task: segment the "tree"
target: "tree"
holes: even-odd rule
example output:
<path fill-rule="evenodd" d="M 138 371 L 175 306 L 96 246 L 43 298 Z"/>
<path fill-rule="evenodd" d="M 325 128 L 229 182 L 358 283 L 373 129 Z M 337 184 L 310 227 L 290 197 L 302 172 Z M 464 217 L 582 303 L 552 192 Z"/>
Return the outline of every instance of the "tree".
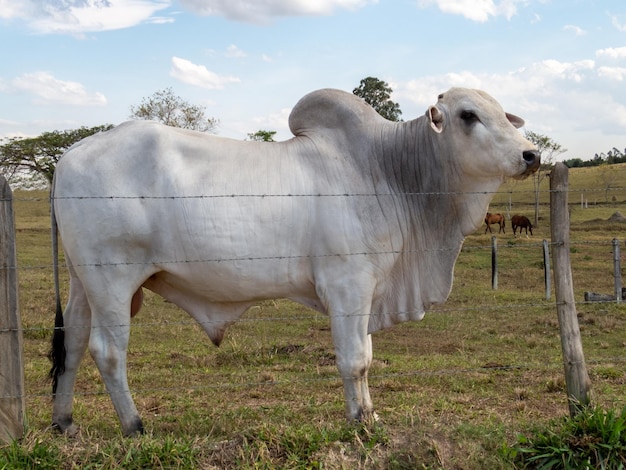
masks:
<path fill-rule="evenodd" d="M 402 113 L 399 104 L 394 102 L 390 99 L 392 90 L 387 83 L 374 77 L 368 77 L 361 80 L 359 86 L 353 90 L 353 94 L 362 98 L 376 110 L 380 115 L 389 120 L 394 121 L 401 121 L 400 117 Z"/>
<path fill-rule="evenodd" d="M 615 147 L 614 147 L 606 153 L 606 163 L 610 165 L 619 163 L 626 162 L 626 154 Z"/>
<path fill-rule="evenodd" d="M 169 126 L 176 127 L 204 132 L 214 133 L 219 123 L 217 119 L 210 117 L 206 117 L 204 112 L 205 106 L 193 105 L 174 94 L 171 87 L 156 92 L 148 98 L 143 98 L 141 104 L 137 106 L 131 106 L 131 119 L 146 120 L 154 120 Z"/>
<path fill-rule="evenodd" d="M 257 132 L 253 133 L 248 133 L 248 140 L 252 141 L 269 142 L 275 142 L 274 137 L 277 131 L 258 130 Z"/>
<path fill-rule="evenodd" d="M 45 180 L 49 185 L 52 181 L 57 163 L 62 154 L 73 144 L 93 134 L 111 129 L 112 125 L 108 124 L 89 128 L 85 127 L 72 130 L 45 132 L 38 137 L 32 138 L 12 138 L 0 146 L 0 168 L 4 176 L 10 181 L 28 175 Z"/>
<path fill-rule="evenodd" d="M 537 226 L 539 217 L 539 191 L 541 181 L 547 176 L 554 165 L 554 161 L 557 156 L 567 151 L 567 150 L 550 138 L 546 136 L 530 131 L 526 130 L 525 135 L 526 139 L 533 143 L 541 153 L 541 165 L 539 169 L 533 176 L 534 198 L 535 202 L 534 225 Z"/>
<path fill-rule="evenodd" d="M 607 162 L 600 166 L 600 179 L 604 188 L 605 196 L 605 202 L 608 203 L 609 201 L 609 192 L 614 188 L 619 186 L 623 179 L 623 175 L 609 166 L 611 165 Z"/>
<path fill-rule="evenodd" d="M 564 164 L 569 168 L 579 168 L 584 166 L 584 161 L 580 158 L 571 158 L 573 159 L 568 159 L 563 161 Z"/>

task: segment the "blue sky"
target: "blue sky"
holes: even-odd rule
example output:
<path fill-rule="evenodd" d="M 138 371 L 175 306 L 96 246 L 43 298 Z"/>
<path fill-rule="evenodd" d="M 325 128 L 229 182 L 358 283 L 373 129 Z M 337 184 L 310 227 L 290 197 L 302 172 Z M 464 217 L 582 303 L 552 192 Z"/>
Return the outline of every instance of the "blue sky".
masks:
<path fill-rule="evenodd" d="M 420 116 L 439 94 L 452 86 L 480 88 L 494 96 L 508 111 L 526 119 L 526 129 L 549 136 L 568 150 L 560 158 L 587 158 L 615 147 L 623 151 L 626 147 L 626 5 L 623 1 L 531 0 L 0 0 L 0 137 L 35 136 L 47 131 L 122 122 L 130 117 L 130 108 L 159 90 L 171 87 L 175 94 L 192 103 L 205 106 L 206 115 L 219 119 L 218 135 L 242 140 L 259 129 L 276 130 L 279 141 L 290 137 L 286 117 L 299 98 L 312 90 L 329 87 L 352 91 L 364 77 L 373 76 L 388 82 L 406 120 Z"/>

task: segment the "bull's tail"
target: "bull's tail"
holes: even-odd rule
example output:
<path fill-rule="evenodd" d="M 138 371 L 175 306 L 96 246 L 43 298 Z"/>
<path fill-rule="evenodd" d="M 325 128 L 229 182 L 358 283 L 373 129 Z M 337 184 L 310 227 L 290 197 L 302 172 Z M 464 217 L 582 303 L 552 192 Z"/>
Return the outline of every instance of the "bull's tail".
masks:
<path fill-rule="evenodd" d="M 56 308 L 54 328 L 51 347 L 48 357 L 52 363 L 48 378 L 52 379 L 52 390 L 53 396 L 56 392 L 58 381 L 58 377 L 65 372 L 65 361 L 66 357 L 64 324 L 60 293 L 58 265 L 58 236 L 57 223 L 54 210 L 54 199 L 53 195 L 54 187 L 54 182 L 52 186 L 50 201 L 51 211 L 51 227 L 53 267 L 56 304 Z"/>

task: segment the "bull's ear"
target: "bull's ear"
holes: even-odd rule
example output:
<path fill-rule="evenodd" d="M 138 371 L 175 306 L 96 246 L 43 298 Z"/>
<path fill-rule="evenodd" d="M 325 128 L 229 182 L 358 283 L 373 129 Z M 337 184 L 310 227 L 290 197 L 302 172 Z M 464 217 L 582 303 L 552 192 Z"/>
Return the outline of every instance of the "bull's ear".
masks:
<path fill-rule="evenodd" d="M 525 125 L 525 121 L 521 118 L 515 115 L 509 113 L 505 113 L 507 118 L 511 123 L 514 127 L 519 129 Z"/>
<path fill-rule="evenodd" d="M 427 111 L 426 114 L 430 122 L 430 125 L 433 130 L 438 133 L 441 133 L 443 129 L 443 113 L 435 106 L 430 106 Z"/>

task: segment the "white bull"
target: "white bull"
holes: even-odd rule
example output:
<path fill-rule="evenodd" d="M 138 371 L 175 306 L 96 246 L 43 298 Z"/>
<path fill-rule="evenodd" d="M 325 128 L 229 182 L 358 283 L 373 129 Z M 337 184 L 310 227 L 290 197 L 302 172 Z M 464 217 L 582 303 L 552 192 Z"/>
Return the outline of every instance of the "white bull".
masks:
<path fill-rule="evenodd" d="M 72 416 L 73 389 L 79 363 L 88 344 L 127 436 L 144 430 L 128 387 L 126 359 L 131 317 L 140 306 L 142 286 L 159 294 L 194 317 L 217 346 L 226 328 L 260 299 L 289 298 L 329 315 L 337 365 L 344 384 L 347 417 L 352 420 L 369 419 L 374 413 L 366 379 L 372 359 L 371 333 L 403 321 L 421 319 L 431 305 L 445 301 L 451 290 L 454 264 L 465 236 L 480 228 L 492 195 L 506 177 L 522 178 L 537 170 L 541 155 L 516 129 L 524 120 L 504 112 L 494 99 L 482 91 L 455 88 L 443 93 L 422 117 L 405 123 L 388 122 L 360 99 L 348 93 L 327 89 L 307 94 L 294 108 L 288 121 L 295 137 L 285 142 L 265 143 L 236 141 L 142 121 L 129 122 L 79 142 L 59 161 L 52 191 L 53 236 L 57 223 L 70 271 L 70 296 L 64 315 L 58 307 L 51 357 L 54 399 L 53 424 L 65 432 L 75 432 Z"/>

